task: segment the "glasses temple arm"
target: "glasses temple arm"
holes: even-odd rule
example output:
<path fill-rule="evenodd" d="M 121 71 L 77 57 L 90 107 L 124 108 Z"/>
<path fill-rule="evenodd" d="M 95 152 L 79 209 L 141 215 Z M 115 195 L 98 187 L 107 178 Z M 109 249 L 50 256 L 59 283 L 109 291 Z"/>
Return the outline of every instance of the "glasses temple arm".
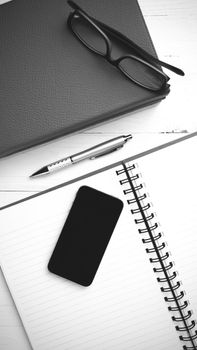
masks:
<path fill-rule="evenodd" d="M 152 63 L 158 64 L 170 70 L 179 75 L 183 76 L 185 75 L 183 71 L 180 69 L 163 61 L 162 61 L 155 57 L 150 54 L 135 43 L 124 35 L 118 31 L 97 20 L 95 18 L 91 17 L 96 23 L 98 25 L 107 32 L 112 34 L 125 43 L 130 46 L 143 58 Z"/>

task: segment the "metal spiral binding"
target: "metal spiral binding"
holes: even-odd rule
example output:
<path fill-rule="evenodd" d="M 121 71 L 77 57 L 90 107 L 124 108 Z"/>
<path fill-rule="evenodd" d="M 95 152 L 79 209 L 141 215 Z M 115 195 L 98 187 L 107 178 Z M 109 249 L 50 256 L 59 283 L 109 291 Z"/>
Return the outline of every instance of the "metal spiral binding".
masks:
<path fill-rule="evenodd" d="M 183 345 L 184 350 L 197 350 L 197 330 L 195 330 L 196 322 L 197 321 L 191 320 L 192 315 L 192 311 L 188 309 L 189 302 L 184 299 L 185 293 L 180 290 L 181 282 L 177 280 L 177 272 L 172 270 L 174 266 L 173 262 L 169 261 L 170 253 L 166 251 L 166 243 L 161 241 L 163 235 L 159 228 L 159 223 L 155 222 L 155 214 L 151 211 L 152 205 L 148 202 L 146 193 L 144 193 L 144 186 L 140 181 L 140 176 L 137 172 L 136 168 L 136 164 L 125 164 L 123 161 L 121 168 L 115 172 L 121 177 L 120 184 L 124 187 L 123 192 L 125 195 L 129 195 L 130 197 L 127 201 L 128 205 L 132 205 L 131 213 L 139 216 L 133 220 L 138 226 L 138 231 L 140 235 L 143 235 L 142 242 L 148 246 L 145 252 L 151 256 L 149 259 L 152 264 L 154 264 L 153 270 L 157 275 L 157 282 L 163 285 L 160 288 L 164 295 L 164 299 L 168 304 L 168 310 L 173 313 L 172 319 L 176 324 L 175 329 L 182 334 L 178 338 L 187 345 Z"/>

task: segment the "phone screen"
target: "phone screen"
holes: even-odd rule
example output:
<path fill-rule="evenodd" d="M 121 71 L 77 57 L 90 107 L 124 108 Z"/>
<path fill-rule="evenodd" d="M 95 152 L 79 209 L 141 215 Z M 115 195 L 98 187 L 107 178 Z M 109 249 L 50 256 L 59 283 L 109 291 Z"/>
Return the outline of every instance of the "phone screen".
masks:
<path fill-rule="evenodd" d="M 84 286 L 89 286 L 93 280 L 112 234 L 123 207 L 123 202 L 119 199 L 87 186 L 82 186 L 78 191 L 61 233 L 51 257 L 48 266 L 49 271 Z"/>

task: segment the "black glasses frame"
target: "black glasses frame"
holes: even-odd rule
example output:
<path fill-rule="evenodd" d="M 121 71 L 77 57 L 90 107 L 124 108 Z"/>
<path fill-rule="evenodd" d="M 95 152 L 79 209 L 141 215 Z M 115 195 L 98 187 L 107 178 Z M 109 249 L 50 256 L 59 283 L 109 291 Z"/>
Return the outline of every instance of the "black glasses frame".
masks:
<path fill-rule="evenodd" d="M 162 70 L 155 66 L 155 64 L 167 68 L 175 73 L 180 75 L 184 75 L 184 72 L 180 69 L 162 61 L 153 56 L 139 46 L 131 40 L 121 33 L 114 29 L 101 22 L 90 16 L 80 7 L 76 3 L 71 0 L 68 0 L 68 3 L 74 10 L 69 16 L 67 21 L 68 25 L 72 32 L 82 44 L 86 46 L 89 50 L 101 56 L 107 60 L 111 64 L 121 71 L 128 79 L 140 86 L 148 90 L 153 91 L 161 91 L 170 86 L 167 83 L 170 79 Z M 127 59 L 125 58 L 130 58 L 137 61 L 146 66 L 152 69 L 153 73 L 159 74 L 161 78 L 162 84 L 159 88 L 155 88 L 148 86 L 137 80 L 128 74 L 123 68 L 120 64 L 122 60 Z M 106 53 L 103 53 L 97 50 L 85 41 L 74 29 L 72 23 L 74 18 L 78 17 L 80 16 L 94 28 L 103 38 L 105 42 L 106 46 Z M 113 59 L 111 54 L 112 50 L 112 43 L 107 34 L 108 33 L 115 37 L 131 48 L 136 54 L 121 55 L 118 59 Z"/>

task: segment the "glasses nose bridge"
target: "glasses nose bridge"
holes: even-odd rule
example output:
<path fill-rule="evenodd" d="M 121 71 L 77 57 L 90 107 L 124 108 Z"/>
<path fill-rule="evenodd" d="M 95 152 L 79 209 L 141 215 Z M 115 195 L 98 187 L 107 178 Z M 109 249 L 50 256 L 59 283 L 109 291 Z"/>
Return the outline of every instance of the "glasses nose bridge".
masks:
<path fill-rule="evenodd" d="M 111 51 L 110 54 L 106 56 L 106 59 L 111 65 L 116 66 L 117 66 L 117 59 L 114 59 L 111 54 Z"/>
<path fill-rule="evenodd" d="M 108 63 L 109 62 L 111 65 L 116 66 L 117 66 L 117 62 L 118 60 L 114 58 L 113 59 L 112 53 L 113 45 L 109 37 L 105 34 L 107 36 L 106 45 L 107 48 L 106 55 L 104 56 Z"/>

